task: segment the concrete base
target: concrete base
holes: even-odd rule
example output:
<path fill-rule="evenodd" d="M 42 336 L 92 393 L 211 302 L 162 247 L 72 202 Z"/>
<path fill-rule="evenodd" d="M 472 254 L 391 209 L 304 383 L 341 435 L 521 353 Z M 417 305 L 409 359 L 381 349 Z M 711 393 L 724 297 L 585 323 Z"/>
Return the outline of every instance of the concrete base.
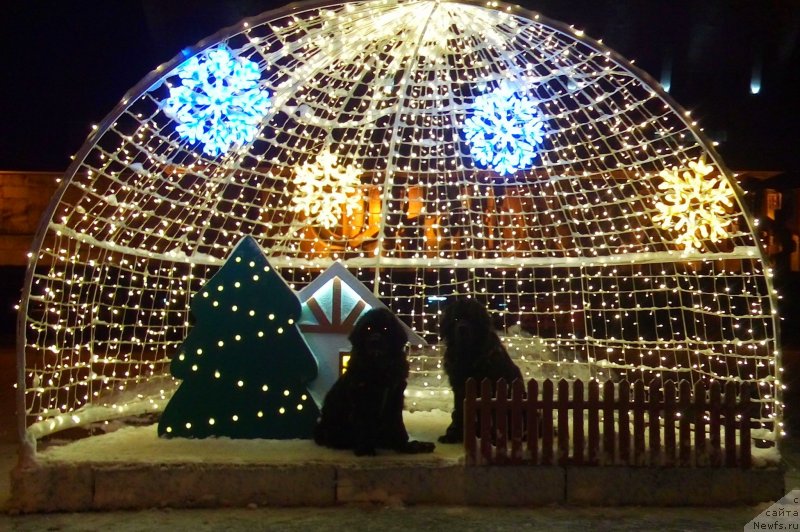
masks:
<path fill-rule="evenodd" d="M 582 505 L 701 506 L 751 504 L 776 501 L 784 495 L 784 471 L 778 467 L 743 470 L 738 469 L 541 466 L 465 466 L 463 446 L 456 444 L 438 444 L 431 454 L 406 455 L 380 449 L 377 456 L 359 457 L 350 452 L 319 447 L 310 440 L 234 440 L 216 437 L 203 440 L 158 438 L 154 425 L 126 428 L 64 444 L 51 444 L 34 454 L 27 446 L 12 476 L 11 508 L 24 512 L 175 508 L 206 508 L 262 506 L 319 507 L 361 503 L 531 507 L 557 504 Z M 430 414 L 430 429 L 425 429 L 423 414 L 417 414 L 416 437 L 422 441 L 434 441 L 445 422 Z"/>
<path fill-rule="evenodd" d="M 18 469 L 12 472 L 12 493 L 10 506 L 12 510 L 22 512 L 76 511 L 91 510 L 128 510 L 165 507 L 182 508 L 245 507 L 250 505 L 263 506 L 329 506 L 336 503 L 336 470 L 329 466 L 262 466 L 200 465 L 196 464 L 151 466 L 56 467 L 52 465 L 22 470 Z"/>
<path fill-rule="evenodd" d="M 31 512 L 172 508 L 271 506 L 326 506 L 354 503 L 520 506 L 529 507 L 556 504 L 607 506 L 633 505 L 646 506 L 712 506 L 750 504 L 778 500 L 784 493 L 783 473 L 779 468 L 745 470 L 731 469 L 657 469 L 614 467 L 465 467 L 461 465 L 426 464 L 417 461 L 402 465 L 337 466 L 326 464 L 293 466 L 212 464 L 113 465 L 105 464 L 79 465 L 47 465 L 15 470 L 12 474 L 12 511 Z"/>
<path fill-rule="evenodd" d="M 573 467 L 568 467 L 566 471 L 567 483 L 566 502 L 570 504 L 616 506 L 632 505 L 641 506 L 725 506 L 775 501 L 785 495 L 784 472 L 779 468 L 748 469 L 698 468 Z"/>
<path fill-rule="evenodd" d="M 390 503 L 505 506 L 539 506 L 564 502 L 565 487 L 564 469 L 556 467 L 465 467 L 461 465 L 436 467 L 351 468 L 338 469 L 336 490 L 337 503 L 371 502 Z"/>

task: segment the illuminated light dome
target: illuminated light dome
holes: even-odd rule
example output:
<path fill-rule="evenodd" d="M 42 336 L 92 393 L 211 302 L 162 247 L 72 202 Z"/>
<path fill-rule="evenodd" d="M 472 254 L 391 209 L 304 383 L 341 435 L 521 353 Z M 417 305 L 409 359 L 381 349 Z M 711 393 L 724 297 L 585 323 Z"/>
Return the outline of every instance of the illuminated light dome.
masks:
<path fill-rule="evenodd" d="M 160 411 L 176 387 L 167 367 L 190 329 L 189 299 L 217 271 L 243 236 L 251 234 L 286 281 L 298 292 L 337 260 L 431 345 L 412 350 L 408 408 L 450 401 L 440 363 L 439 312 L 449 297 L 467 295 L 486 303 L 507 346 L 527 377 L 753 382 L 760 408 L 753 414 L 768 439 L 780 431 L 779 351 L 771 273 L 758 246 L 741 191 L 697 126 L 645 73 L 583 33 L 516 6 L 439 1 L 383 1 L 292 5 L 229 28 L 158 68 L 125 96 L 78 152 L 50 206 L 35 242 L 20 311 L 19 349 L 23 436 L 37 438 L 72 426 L 129 415 Z M 485 108 L 486 96 L 511 87 L 527 118 L 514 127 L 501 120 L 484 122 L 484 137 L 506 135 L 499 152 L 476 157 L 468 123 Z M 235 101 L 220 99 L 210 112 L 206 98 L 220 82 Z M 316 170 L 329 183 L 315 187 L 311 175 Z"/>

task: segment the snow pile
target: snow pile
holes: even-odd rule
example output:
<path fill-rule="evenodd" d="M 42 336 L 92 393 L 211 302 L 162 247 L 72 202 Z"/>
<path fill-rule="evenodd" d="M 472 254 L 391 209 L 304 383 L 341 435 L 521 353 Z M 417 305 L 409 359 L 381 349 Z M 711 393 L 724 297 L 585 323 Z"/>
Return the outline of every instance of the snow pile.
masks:
<path fill-rule="evenodd" d="M 520 369 L 525 380 L 535 379 L 540 383 L 547 379 L 557 382 L 562 379 L 589 381 L 595 378 L 602 383 L 608 380 L 618 380 L 614 370 L 605 360 L 587 361 L 578 354 L 571 350 L 540 337 L 534 336 L 517 326 L 511 326 L 506 333 L 499 331 L 500 336 L 512 359 Z M 442 358 L 444 346 L 436 345 L 412 349 L 409 355 L 410 371 L 406 393 L 406 408 L 412 411 L 441 409 L 447 411 L 452 410 L 452 395 L 448 380 L 443 368 Z"/>

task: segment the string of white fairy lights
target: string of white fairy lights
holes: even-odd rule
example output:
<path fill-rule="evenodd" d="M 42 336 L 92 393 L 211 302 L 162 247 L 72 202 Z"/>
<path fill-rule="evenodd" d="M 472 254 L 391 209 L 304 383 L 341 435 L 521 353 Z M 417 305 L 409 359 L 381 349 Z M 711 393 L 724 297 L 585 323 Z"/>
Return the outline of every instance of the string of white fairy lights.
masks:
<path fill-rule="evenodd" d="M 731 185 L 698 136 L 696 125 L 611 52 L 577 32 L 516 8 L 419 0 L 334 4 L 262 17 L 227 31 L 192 57 L 155 71 L 141 90 L 122 102 L 110 121 L 93 134 L 70 172 L 42 238 L 24 305 L 24 391 L 27 431 L 36 438 L 67 427 L 129 414 L 158 411 L 174 387 L 166 367 L 189 328 L 188 302 L 243 235 L 254 235 L 286 279 L 298 290 L 336 259 L 342 261 L 393 310 L 435 345 L 438 341 L 438 317 L 445 299 L 460 294 L 485 301 L 511 350 L 529 376 L 754 381 L 761 406 L 759 420 L 778 430 L 780 384 L 770 278 Z M 710 199 L 687 198 L 687 204 L 712 214 L 689 246 L 679 214 L 685 206 L 667 176 L 679 176 L 700 163 L 722 191 Z M 418 407 L 444 389 L 437 347 L 425 352 L 412 350 L 412 378 L 431 389 L 409 399 Z M 469 120 L 480 131 L 476 102 L 488 101 L 511 86 L 484 116 L 483 151 L 509 149 L 508 155 L 480 160 L 463 130 Z M 533 138 L 502 109 L 522 103 L 542 121 Z M 309 178 L 313 165 L 333 178 L 318 187 Z M 225 134 L 209 133 L 220 115 L 227 120 Z M 247 72 L 245 82 L 231 77 L 236 69 Z M 315 199 L 339 197 L 319 209 Z M 504 127 L 505 143 L 491 132 Z M 524 158 L 512 139 L 524 141 Z"/>

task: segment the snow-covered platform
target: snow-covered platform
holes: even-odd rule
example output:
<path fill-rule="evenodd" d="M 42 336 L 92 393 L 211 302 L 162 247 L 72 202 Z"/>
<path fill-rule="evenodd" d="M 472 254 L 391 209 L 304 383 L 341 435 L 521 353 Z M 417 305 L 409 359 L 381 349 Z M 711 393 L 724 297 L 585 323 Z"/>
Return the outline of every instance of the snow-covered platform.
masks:
<path fill-rule="evenodd" d="M 20 466 L 12 474 L 12 507 L 22 512 L 139 509 L 166 507 L 323 506 L 353 503 L 436 504 L 459 505 L 534 506 L 553 504 L 616 505 L 730 505 L 774 501 L 784 495 L 783 471 L 778 466 L 747 469 L 595 467 L 464 467 L 463 446 L 437 444 L 435 453 L 424 455 L 400 455 L 384 451 L 375 457 L 356 457 L 350 452 L 320 448 L 310 441 L 235 440 L 223 439 L 191 440 L 157 438 L 155 426 L 121 428 L 113 432 L 43 449 L 36 454 L 36 462 Z M 406 424 L 413 439 L 434 441 L 449 423 L 449 413 L 437 411 L 406 413 Z"/>

